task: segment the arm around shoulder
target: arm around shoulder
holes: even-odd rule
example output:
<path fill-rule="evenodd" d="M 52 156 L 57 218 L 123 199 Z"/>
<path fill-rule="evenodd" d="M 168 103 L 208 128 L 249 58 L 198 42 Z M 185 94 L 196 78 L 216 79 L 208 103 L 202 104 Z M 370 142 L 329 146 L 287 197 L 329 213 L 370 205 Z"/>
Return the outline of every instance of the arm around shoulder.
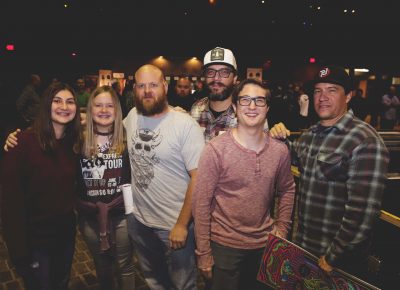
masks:
<path fill-rule="evenodd" d="M 2 195 L 1 209 L 3 230 L 4 238 L 7 245 L 10 257 L 13 262 L 24 258 L 30 255 L 28 248 L 27 224 L 28 220 L 27 211 L 26 188 L 27 176 L 25 176 L 25 167 L 27 163 L 26 156 L 26 146 L 23 138 L 20 138 L 20 144 L 15 148 L 4 155 L 1 171 Z"/>

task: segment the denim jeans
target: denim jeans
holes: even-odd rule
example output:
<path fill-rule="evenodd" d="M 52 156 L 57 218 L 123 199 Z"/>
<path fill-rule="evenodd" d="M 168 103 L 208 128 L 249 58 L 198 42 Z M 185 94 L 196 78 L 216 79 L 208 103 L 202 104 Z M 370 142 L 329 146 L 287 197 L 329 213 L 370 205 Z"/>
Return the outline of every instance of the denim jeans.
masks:
<path fill-rule="evenodd" d="M 133 261 L 133 246 L 129 237 L 127 227 L 127 223 L 125 215 L 115 217 L 111 218 L 112 228 L 115 238 L 115 245 L 109 251 L 102 253 L 100 250 L 98 224 L 96 219 L 87 218 L 83 216 L 80 217 L 79 222 L 80 231 L 93 257 L 96 270 L 97 277 L 100 285 L 100 289 L 109 290 L 113 289 L 130 290 L 135 289 L 135 271 Z M 114 266 L 117 266 L 117 276 L 114 275 Z"/>
<path fill-rule="evenodd" d="M 196 273 L 194 249 L 195 250 L 193 225 L 189 226 L 189 231 L 185 247 L 177 250 L 171 249 L 169 245 L 169 235 L 170 231 L 152 228 L 144 225 L 137 220 L 133 214 L 127 215 L 129 233 L 134 243 L 135 249 L 137 253 L 144 277 L 151 290 L 196 290 Z"/>
<path fill-rule="evenodd" d="M 31 251 L 32 262 L 27 268 L 29 269 L 22 276 L 26 290 L 66 290 L 68 287 L 75 246 L 75 230 L 68 230 L 67 233 L 63 233 L 58 237 L 53 237 L 52 242 L 44 247 L 33 247 Z"/>
<path fill-rule="evenodd" d="M 212 254 L 214 258 L 214 263 L 212 277 L 212 283 L 211 290 L 253 290 L 270 289 L 269 287 L 263 284 L 256 279 L 264 249 L 256 249 L 252 250 L 244 249 L 239 249 L 223 246 L 214 242 L 211 242 Z"/>

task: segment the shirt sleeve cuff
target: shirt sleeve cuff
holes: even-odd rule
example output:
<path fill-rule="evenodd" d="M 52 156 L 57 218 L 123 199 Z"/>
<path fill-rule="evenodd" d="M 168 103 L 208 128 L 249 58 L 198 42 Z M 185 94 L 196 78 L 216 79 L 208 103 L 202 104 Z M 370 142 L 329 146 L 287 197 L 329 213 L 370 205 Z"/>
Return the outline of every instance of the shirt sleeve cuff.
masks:
<path fill-rule="evenodd" d="M 211 268 L 214 264 L 214 260 L 210 249 L 209 251 L 205 252 L 200 252 L 196 250 L 195 250 L 197 257 L 197 262 L 198 268 L 203 269 L 207 268 Z"/>
<path fill-rule="evenodd" d="M 276 229 L 282 236 L 286 238 L 287 235 L 290 227 L 290 225 L 291 224 L 287 223 L 276 221 L 275 224 Z"/>

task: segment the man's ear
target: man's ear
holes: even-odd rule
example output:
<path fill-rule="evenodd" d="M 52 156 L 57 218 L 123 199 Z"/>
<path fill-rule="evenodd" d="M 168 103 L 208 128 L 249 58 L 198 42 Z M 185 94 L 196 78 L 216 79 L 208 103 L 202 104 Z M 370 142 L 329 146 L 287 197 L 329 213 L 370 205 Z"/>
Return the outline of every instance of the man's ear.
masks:
<path fill-rule="evenodd" d="M 165 93 L 167 96 L 168 90 L 168 83 L 164 80 L 163 79 L 163 84 L 165 89 Z"/>
<path fill-rule="evenodd" d="M 352 95 L 352 91 L 350 91 L 350 92 L 346 94 L 346 104 L 348 104 L 351 99 L 353 94 Z"/>
<path fill-rule="evenodd" d="M 234 111 L 236 115 L 236 108 L 237 110 L 236 105 L 237 104 L 232 103 L 232 106 L 234 110 Z"/>

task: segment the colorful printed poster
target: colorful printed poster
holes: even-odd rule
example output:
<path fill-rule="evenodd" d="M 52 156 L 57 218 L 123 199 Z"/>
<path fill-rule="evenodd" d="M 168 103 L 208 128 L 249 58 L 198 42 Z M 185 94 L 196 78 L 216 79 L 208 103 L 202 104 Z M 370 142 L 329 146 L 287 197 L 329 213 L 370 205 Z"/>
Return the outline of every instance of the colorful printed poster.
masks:
<path fill-rule="evenodd" d="M 331 273 L 327 274 L 318 266 L 318 258 L 300 247 L 282 238 L 279 238 L 271 234 L 268 239 L 261 263 L 257 279 L 262 282 L 275 289 L 300 290 L 306 289 L 325 290 L 375 290 L 379 289 L 345 272 L 335 268 Z"/>

